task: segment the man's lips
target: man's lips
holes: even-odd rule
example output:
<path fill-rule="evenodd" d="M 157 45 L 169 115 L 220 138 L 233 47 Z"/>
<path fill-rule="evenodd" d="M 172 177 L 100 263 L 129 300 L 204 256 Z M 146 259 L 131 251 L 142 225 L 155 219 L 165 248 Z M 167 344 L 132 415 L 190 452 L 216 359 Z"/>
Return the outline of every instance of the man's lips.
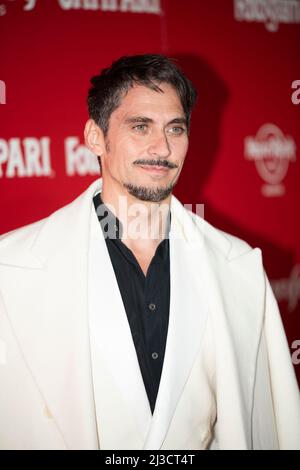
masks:
<path fill-rule="evenodd" d="M 170 169 L 169 167 L 158 165 L 160 166 L 154 165 L 150 165 L 140 164 L 142 165 L 137 165 L 147 171 L 158 172 L 162 173 L 165 172 L 169 171 Z"/>

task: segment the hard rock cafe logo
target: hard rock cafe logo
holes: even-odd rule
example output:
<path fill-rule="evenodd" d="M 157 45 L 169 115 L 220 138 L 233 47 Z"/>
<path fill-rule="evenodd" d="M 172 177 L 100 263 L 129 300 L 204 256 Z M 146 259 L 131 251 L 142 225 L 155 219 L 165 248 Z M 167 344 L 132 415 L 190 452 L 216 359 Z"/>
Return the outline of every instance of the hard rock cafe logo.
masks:
<path fill-rule="evenodd" d="M 244 153 L 246 160 L 254 160 L 257 171 L 265 183 L 261 189 L 263 195 L 267 197 L 282 196 L 285 192 L 285 187 L 282 183 L 287 173 L 290 162 L 296 160 L 296 144 L 291 136 L 285 136 L 281 130 L 274 124 L 264 124 L 258 131 L 255 137 L 251 136 L 245 138 L 244 149 Z"/>

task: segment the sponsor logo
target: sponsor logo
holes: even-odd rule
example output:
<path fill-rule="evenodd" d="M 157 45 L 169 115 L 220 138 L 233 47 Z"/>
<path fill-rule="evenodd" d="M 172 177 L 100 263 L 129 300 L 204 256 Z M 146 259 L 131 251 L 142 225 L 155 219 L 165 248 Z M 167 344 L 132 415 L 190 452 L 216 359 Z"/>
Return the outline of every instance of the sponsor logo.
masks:
<path fill-rule="evenodd" d="M 278 196 L 282 196 L 285 192 L 285 188 L 282 182 L 287 173 L 290 161 L 296 161 L 296 144 L 292 137 L 284 135 L 282 131 L 274 124 L 264 124 L 258 131 L 255 137 L 251 136 L 245 138 L 244 147 L 244 154 L 246 159 L 254 161 L 258 173 L 265 182 L 261 189 L 263 195 L 267 197 Z"/>
<path fill-rule="evenodd" d="M 160 0 L 58 0 L 59 5 L 63 9 L 80 9 L 91 10 L 114 11 L 128 12 L 139 13 L 147 13 L 158 14 L 161 12 L 160 5 Z"/>
<path fill-rule="evenodd" d="M 292 269 L 289 278 L 283 278 L 271 281 L 272 288 L 275 296 L 278 302 L 286 301 L 287 305 L 288 311 L 291 312 L 295 311 L 300 299 L 300 265 L 295 265 Z"/>
<path fill-rule="evenodd" d="M 291 100 L 294 105 L 296 105 L 300 104 L 300 80 L 294 80 L 291 87 L 295 90 L 292 94 L 291 96 Z"/>
<path fill-rule="evenodd" d="M 111 12 L 127 12 L 136 13 L 161 14 L 161 0 L 57 0 L 57 3 L 60 8 L 64 10 L 81 10 Z M 37 0 L 25 0 L 25 4 L 23 7 L 23 11 L 32 11 L 37 5 Z M 4 16 L 7 12 L 7 7 L 4 3 L 0 5 L 0 16 Z"/>
<path fill-rule="evenodd" d="M 256 22 L 264 23 L 267 30 L 271 32 L 275 32 L 278 31 L 279 23 L 292 24 L 300 23 L 300 4 L 299 0 L 234 0 L 234 16 L 237 21 Z"/>
<path fill-rule="evenodd" d="M 6 104 L 6 85 L 4 81 L 0 80 L 0 104 Z"/>
<path fill-rule="evenodd" d="M 50 138 L 48 137 L 37 138 L 31 137 L 27 137 L 22 140 L 19 138 L 12 138 L 7 141 L 3 139 L 0 139 L 0 178 L 4 176 L 8 178 L 21 177 L 30 177 L 35 176 L 39 177 L 44 176 L 54 176 L 51 169 L 50 152 Z"/>
<path fill-rule="evenodd" d="M 96 175 L 100 173 L 99 164 L 96 157 L 86 146 L 81 144 L 78 137 L 67 137 L 65 140 L 65 152 L 66 174 L 69 176 L 79 175 L 81 176 L 92 175 Z"/>
<path fill-rule="evenodd" d="M 45 177 L 55 177 L 55 172 L 51 169 L 50 137 L 44 137 L 40 138 L 28 137 L 22 139 L 14 137 L 8 140 L 0 139 L 0 178 Z M 99 166 L 96 156 L 89 151 L 85 146 L 80 144 L 78 137 L 66 137 L 64 143 L 66 171 L 67 176 L 78 176 L 97 175 L 100 173 Z"/>

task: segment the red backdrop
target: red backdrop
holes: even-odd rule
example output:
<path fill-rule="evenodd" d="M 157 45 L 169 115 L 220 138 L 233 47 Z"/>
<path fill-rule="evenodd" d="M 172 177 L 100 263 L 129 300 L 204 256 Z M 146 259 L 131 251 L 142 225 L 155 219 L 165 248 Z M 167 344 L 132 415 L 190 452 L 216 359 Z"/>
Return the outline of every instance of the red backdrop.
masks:
<path fill-rule="evenodd" d="M 198 88 L 199 100 L 192 121 L 190 150 L 175 195 L 185 204 L 205 203 L 205 218 L 220 228 L 242 238 L 263 250 L 265 266 L 279 302 L 295 368 L 300 380 L 300 252 L 299 187 L 300 165 L 299 159 L 300 135 L 300 2 L 296 0 L 219 0 L 212 1 L 180 0 L 0 0 L 0 183 L 1 233 L 42 218 L 78 195 L 98 174 L 96 161 L 83 146 L 82 132 L 87 116 L 85 101 L 90 78 L 121 55 L 151 52 L 162 52 L 176 59 Z"/>

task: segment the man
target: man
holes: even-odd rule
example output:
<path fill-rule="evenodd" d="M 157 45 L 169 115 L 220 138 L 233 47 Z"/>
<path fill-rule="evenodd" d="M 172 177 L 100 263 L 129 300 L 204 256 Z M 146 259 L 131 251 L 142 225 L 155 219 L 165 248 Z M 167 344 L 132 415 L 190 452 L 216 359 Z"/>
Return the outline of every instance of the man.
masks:
<path fill-rule="evenodd" d="M 85 128 L 86 146 L 100 158 L 102 179 L 95 182 L 73 202 L 47 218 L 3 236 L 0 245 L 0 273 L 1 287 L 0 328 L 2 352 L 0 399 L 0 448 L 7 449 L 295 449 L 300 447 L 300 417 L 299 394 L 278 309 L 263 269 L 260 250 L 251 248 L 244 242 L 214 228 L 197 215 L 187 211 L 171 193 L 181 172 L 188 147 L 190 116 L 196 95 L 192 85 L 171 60 L 159 55 L 122 57 L 93 79 L 88 99 L 90 117 Z"/>

